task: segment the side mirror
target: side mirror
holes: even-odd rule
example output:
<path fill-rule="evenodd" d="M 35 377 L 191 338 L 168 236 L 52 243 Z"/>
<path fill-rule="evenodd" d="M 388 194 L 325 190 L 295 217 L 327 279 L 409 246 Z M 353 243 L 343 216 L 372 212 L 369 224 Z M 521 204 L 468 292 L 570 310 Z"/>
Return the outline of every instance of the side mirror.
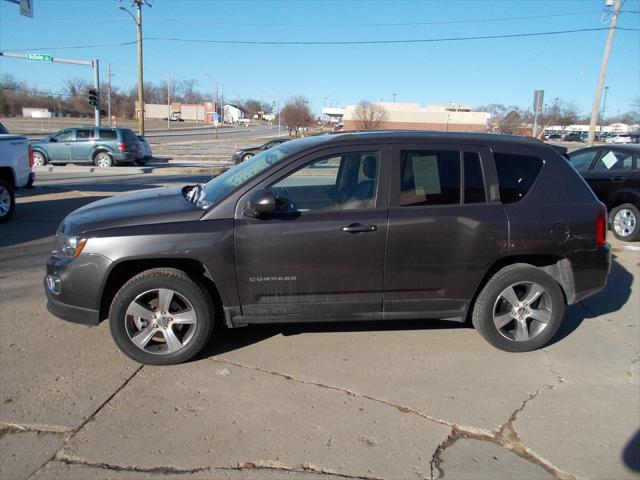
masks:
<path fill-rule="evenodd" d="M 50 142 L 55 142 L 53 143 L 57 142 L 57 139 L 55 137 L 52 137 L 47 140 Z"/>
<path fill-rule="evenodd" d="M 275 213 L 277 209 L 277 201 L 274 192 L 270 189 L 263 189 L 265 190 L 260 190 L 252 194 L 248 200 L 245 208 L 244 215 L 255 218 Z"/>

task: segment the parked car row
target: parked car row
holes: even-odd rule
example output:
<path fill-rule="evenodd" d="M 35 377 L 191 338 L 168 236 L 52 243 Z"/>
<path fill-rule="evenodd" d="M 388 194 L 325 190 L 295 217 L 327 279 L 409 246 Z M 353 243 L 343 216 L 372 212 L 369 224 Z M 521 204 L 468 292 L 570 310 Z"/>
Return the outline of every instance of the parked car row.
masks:
<path fill-rule="evenodd" d="M 623 133 L 601 133 L 597 132 L 594 139 L 601 142 L 618 144 L 629 143 L 639 143 L 639 136 L 635 134 Z M 564 133 L 551 133 L 544 135 L 544 139 L 549 141 L 582 142 L 586 142 L 588 138 L 588 132 L 566 132 Z"/>
<path fill-rule="evenodd" d="M 105 168 L 123 164 L 144 164 L 153 157 L 150 146 L 144 137 L 136 135 L 132 130 L 126 128 L 98 127 L 84 127 L 68 128 L 57 132 L 41 141 L 32 142 L 34 166 L 42 166 L 49 164 L 86 163 Z"/>

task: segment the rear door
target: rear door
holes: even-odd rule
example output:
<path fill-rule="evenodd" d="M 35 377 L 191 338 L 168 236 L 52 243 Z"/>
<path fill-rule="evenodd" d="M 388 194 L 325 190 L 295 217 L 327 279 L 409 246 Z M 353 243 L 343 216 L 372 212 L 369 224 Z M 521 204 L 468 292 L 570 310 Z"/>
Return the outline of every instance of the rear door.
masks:
<path fill-rule="evenodd" d="M 585 178 L 598 198 L 610 208 L 612 205 L 613 195 L 620 190 L 625 190 L 631 188 L 633 183 L 633 152 L 617 148 L 613 146 L 610 148 L 603 148 L 600 153 L 591 169 L 584 173 Z"/>
<path fill-rule="evenodd" d="M 473 294 L 491 264 L 506 251 L 507 237 L 507 220 L 502 206 L 498 200 L 496 172 L 486 148 L 468 146 L 415 144 L 395 146 L 393 153 L 388 234 L 384 281 L 384 318 L 446 318 L 463 320 Z"/>
<path fill-rule="evenodd" d="M 71 143 L 71 159 L 75 161 L 88 162 L 92 160 L 91 156 L 95 143 L 94 135 L 95 129 L 91 128 L 77 128 L 75 138 Z"/>
<path fill-rule="evenodd" d="M 289 321 L 322 321 L 380 317 L 382 309 L 383 269 L 387 229 L 388 149 L 374 145 L 336 147 L 306 156 L 287 169 L 262 182 L 240 199 L 235 216 L 235 256 L 238 286 L 244 319 L 249 323 Z M 244 204 L 252 192 L 270 187 L 284 203 L 279 213 L 268 218 L 253 218 L 243 215 Z"/>

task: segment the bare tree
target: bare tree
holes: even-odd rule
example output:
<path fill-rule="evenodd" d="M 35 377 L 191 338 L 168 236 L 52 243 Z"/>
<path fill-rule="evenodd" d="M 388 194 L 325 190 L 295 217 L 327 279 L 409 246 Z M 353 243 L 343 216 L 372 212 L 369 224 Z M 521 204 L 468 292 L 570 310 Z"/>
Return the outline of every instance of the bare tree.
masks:
<path fill-rule="evenodd" d="M 307 99 L 303 96 L 297 96 L 288 100 L 285 106 L 280 113 L 281 119 L 284 124 L 289 130 L 289 134 L 294 134 L 298 136 L 303 128 L 308 127 L 313 121 L 313 115 L 309 108 Z"/>
<path fill-rule="evenodd" d="M 568 102 L 560 101 L 558 107 L 558 123 L 563 131 L 564 131 L 566 127 L 576 122 L 578 118 L 578 109 L 576 105 L 572 102 Z"/>
<path fill-rule="evenodd" d="M 381 105 L 362 100 L 356 107 L 354 113 L 354 123 L 357 130 L 364 131 L 372 131 L 380 129 L 387 117 L 387 112 Z"/>

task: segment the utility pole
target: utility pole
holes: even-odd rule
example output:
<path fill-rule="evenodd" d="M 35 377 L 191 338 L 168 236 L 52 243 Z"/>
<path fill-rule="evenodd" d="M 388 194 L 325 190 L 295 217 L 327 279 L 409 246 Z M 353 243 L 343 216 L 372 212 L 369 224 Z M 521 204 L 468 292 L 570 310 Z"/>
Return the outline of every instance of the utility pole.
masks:
<path fill-rule="evenodd" d="M 168 108 L 167 113 L 168 111 L 167 118 L 167 128 L 170 129 L 171 104 L 171 75 L 169 71 L 168 75 L 167 86 L 167 104 Z"/>
<path fill-rule="evenodd" d="M 137 49 L 138 71 L 138 111 L 139 135 L 145 135 L 145 113 L 144 94 L 143 71 L 143 55 L 142 32 L 142 6 L 145 5 L 151 7 L 151 0 L 131 0 L 131 6 L 137 8 L 137 15 L 135 15 L 121 4 L 118 8 L 128 13 L 132 18 L 136 24 L 137 28 Z"/>
<path fill-rule="evenodd" d="M 397 102 L 396 101 L 396 93 L 393 93 L 393 103 Z"/>
<path fill-rule="evenodd" d="M 221 122 L 223 128 L 224 126 L 224 87 L 225 86 L 221 85 Z"/>
<path fill-rule="evenodd" d="M 111 67 L 109 63 L 107 67 L 108 87 L 108 94 L 107 92 L 108 98 L 108 123 L 111 128 L 112 125 L 111 101 L 111 76 L 112 78 Z"/>
<path fill-rule="evenodd" d="M 595 138 L 595 131 L 598 120 L 598 115 L 600 108 L 600 103 L 606 75 L 611 48 L 616 29 L 617 22 L 621 7 L 621 0 L 611 0 L 613 3 L 613 11 L 610 23 L 602 61 L 595 94 L 591 117 L 588 138 L 588 144 L 592 145 Z"/>

